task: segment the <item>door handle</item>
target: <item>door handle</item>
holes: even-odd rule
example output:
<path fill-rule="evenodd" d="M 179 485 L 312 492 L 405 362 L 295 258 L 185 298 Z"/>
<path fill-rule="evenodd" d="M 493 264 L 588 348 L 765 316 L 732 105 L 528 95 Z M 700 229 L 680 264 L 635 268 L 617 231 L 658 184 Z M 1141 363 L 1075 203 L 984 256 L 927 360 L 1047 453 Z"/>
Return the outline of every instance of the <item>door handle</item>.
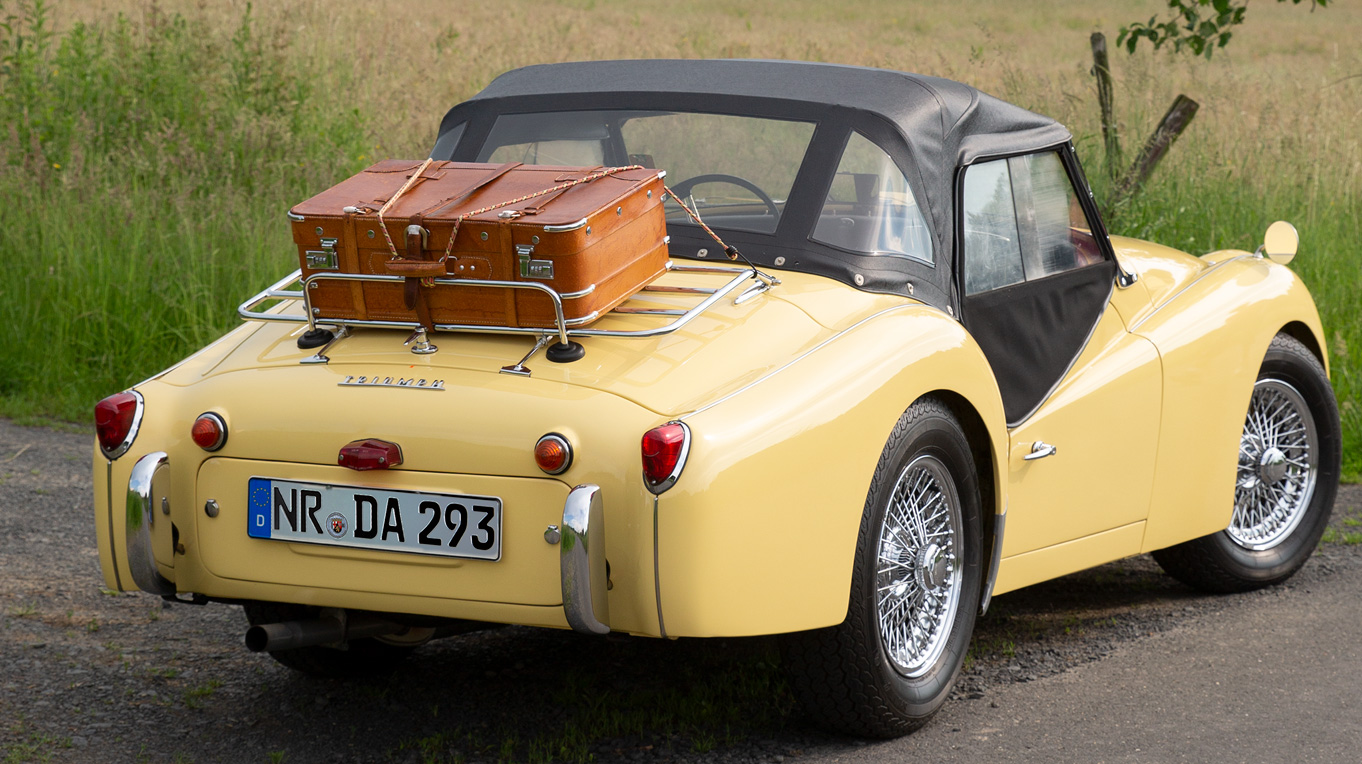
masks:
<path fill-rule="evenodd" d="M 1032 461 L 1055 455 L 1057 454 L 1057 447 L 1042 441 L 1035 441 L 1032 446 L 1031 452 L 1022 458 L 1027 461 Z"/>

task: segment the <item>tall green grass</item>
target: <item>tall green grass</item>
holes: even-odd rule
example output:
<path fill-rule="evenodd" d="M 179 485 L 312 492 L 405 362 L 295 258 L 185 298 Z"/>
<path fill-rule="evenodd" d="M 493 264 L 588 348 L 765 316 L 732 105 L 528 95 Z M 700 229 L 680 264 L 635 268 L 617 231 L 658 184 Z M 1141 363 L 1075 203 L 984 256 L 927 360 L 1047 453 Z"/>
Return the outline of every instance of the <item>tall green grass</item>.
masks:
<path fill-rule="evenodd" d="M 84 421 L 94 402 L 172 363 L 236 324 L 235 304 L 296 265 L 283 212 L 292 204 L 363 167 L 368 138 L 358 112 L 317 105 L 308 74 L 289 66 L 283 29 L 263 29 L 248 6 L 234 29 L 223 30 L 184 16 L 151 12 L 138 24 L 123 16 L 102 24 L 73 23 L 59 38 L 51 29 L 61 20 L 50 4 L 36 0 L 0 5 L 0 254 L 5 276 L 0 279 L 0 414 Z"/>
<path fill-rule="evenodd" d="M 393 150 L 414 155 L 442 110 L 500 69 L 549 57 L 544 46 L 467 45 L 453 25 L 384 27 L 373 9 L 346 7 L 367 29 L 384 31 L 370 47 L 341 55 L 333 41 L 354 32 L 355 17 L 343 22 L 328 6 L 233 11 L 213 8 L 163 14 L 151 3 L 139 14 L 80 22 L 65 16 L 72 6 L 0 0 L 0 338 L 0 416 L 86 421 L 93 402 L 165 367 L 236 324 L 234 305 L 296 265 L 283 212 L 290 206 Z M 1362 240 L 1362 172 L 1351 137 L 1343 88 L 1311 96 L 1295 113 L 1254 113 L 1228 122 L 1213 115 L 1235 113 L 1235 88 L 1264 88 L 1253 73 L 1220 72 L 1200 63 L 1190 73 L 1205 114 L 1178 143 L 1143 193 L 1108 214 L 1111 230 L 1198 253 L 1225 247 L 1253 249 L 1269 221 L 1288 218 L 1302 231 L 1301 254 L 1292 266 L 1312 288 L 1322 315 L 1345 426 L 1345 473 L 1362 477 L 1362 294 L 1356 243 Z M 1095 107 L 1040 70 L 1035 71 L 982 26 L 977 59 L 1004 52 L 1000 95 L 1092 131 Z M 758 34 L 715 8 L 713 16 L 724 23 L 712 50 L 683 50 L 664 37 L 627 55 L 726 54 L 798 58 L 806 39 Z M 1119 58 L 1117 106 L 1129 125 L 1152 125 L 1161 111 L 1167 66 Z M 620 34 L 637 35 L 639 22 L 619 4 L 604 3 L 595 11 L 554 8 L 570 27 L 582 13 Z M 849 62 L 913 67 L 903 56 L 917 48 L 894 41 Z M 1078 144 L 1101 194 L 1100 139 L 1083 135 Z M 572 47 L 595 37 L 568 36 L 567 56 L 622 55 L 618 50 Z M 973 53 L 960 73 L 942 56 L 940 73 L 973 79 Z M 651 4 L 643 10 L 653 31 L 669 24 Z M 1307 113 L 1310 103 L 1333 104 L 1324 121 Z M 750 41 L 729 51 L 722 35 Z M 791 12 L 822 14 L 816 2 Z M 1087 35 L 1078 30 L 1076 51 L 1081 55 Z M 408 83 L 403 89 L 386 84 L 385 76 Z"/>
<path fill-rule="evenodd" d="M 1300 251 L 1290 265 L 1312 291 L 1325 331 L 1332 381 L 1338 400 L 1343 427 L 1343 468 L 1345 480 L 1362 481 L 1362 347 L 1362 260 L 1358 256 L 1358 243 L 1362 240 L 1362 174 L 1357 166 L 1334 162 L 1330 156 L 1318 157 L 1312 165 L 1284 167 L 1267 177 L 1232 177 L 1235 162 L 1243 157 L 1243 149 L 1202 139 L 1176 146 L 1169 161 L 1177 165 L 1160 171 L 1143 191 L 1117 208 L 1104 211 L 1112 233 L 1163 243 L 1195 254 L 1224 249 L 1256 250 L 1269 223 L 1280 219 L 1292 222 L 1301 234 Z M 1089 150 L 1081 150 L 1095 167 L 1101 150 L 1100 138 L 1084 138 Z M 1092 178 L 1101 199 L 1109 186 L 1103 177 Z"/>

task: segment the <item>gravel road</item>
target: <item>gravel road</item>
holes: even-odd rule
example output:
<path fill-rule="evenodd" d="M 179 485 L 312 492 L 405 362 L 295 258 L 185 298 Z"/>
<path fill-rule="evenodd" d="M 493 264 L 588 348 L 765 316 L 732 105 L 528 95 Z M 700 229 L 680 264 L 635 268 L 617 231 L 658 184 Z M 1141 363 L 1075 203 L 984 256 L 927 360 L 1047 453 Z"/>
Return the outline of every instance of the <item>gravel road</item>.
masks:
<path fill-rule="evenodd" d="M 1362 577 L 1362 487 L 1344 486 L 1334 512 L 1333 531 L 1304 570 L 1285 585 L 1245 595 L 1209 598 L 1164 577 L 1149 557 L 1134 558 L 999 597 L 979 625 L 965 675 L 942 716 L 910 739 L 872 744 L 821 734 L 800 717 L 782 683 L 770 640 L 701 640 L 590 639 L 562 632 L 509 627 L 429 644 L 391 677 L 342 684 L 303 677 L 241 647 L 245 621 L 237 607 L 170 605 L 150 596 L 102 591 L 94 538 L 90 476 L 91 435 L 19 427 L 0 419 L 0 761 L 11 762 L 411 762 L 552 760 L 560 757 L 643 762 L 816 762 L 882 760 L 1024 760 L 1034 753 L 1049 761 L 1179 760 L 1178 747 L 1139 749 L 1139 725 L 1121 727 L 1095 709 L 1120 709 L 1161 680 L 1142 669 L 1166 651 L 1184 655 L 1190 668 L 1170 668 L 1187 681 L 1256 676 L 1235 666 L 1256 623 L 1292 624 L 1293 612 L 1342 614 L 1346 641 Z M 1321 739 L 1313 760 L 1347 761 L 1353 745 L 1329 734 L 1356 740 L 1362 689 L 1341 690 L 1325 681 L 1320 692 L 1301 701 Z M 1247 695 L 1207 733 L 1226 740 L 1291 739 L 1270 710 L 1285 702 L 1280 675 L 1275 694 Z M 1189 689 L 1160 713 L 1161 725 L 1196 724 L 1198 706 L 1211 702 Z M 1294 648 L 1288 660 L 1326 672 L 1338 643 Z M 1163 740 L 1195 739 L 1205 731 L 1162 731 Z M 1233 761 L 1274 760 L 1240 748 Z M 1120 756 L 1102 745 L 1128 745 Z"/>

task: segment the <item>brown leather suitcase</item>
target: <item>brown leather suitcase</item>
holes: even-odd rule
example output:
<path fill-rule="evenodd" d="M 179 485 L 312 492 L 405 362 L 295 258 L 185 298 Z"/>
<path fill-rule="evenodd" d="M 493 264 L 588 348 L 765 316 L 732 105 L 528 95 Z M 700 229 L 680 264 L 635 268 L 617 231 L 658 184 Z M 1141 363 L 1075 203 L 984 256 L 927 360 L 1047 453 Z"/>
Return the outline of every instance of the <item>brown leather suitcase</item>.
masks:
<path fill-rule="evenodd" d="M 542 284 L 560 293 L 568 326 L 590 323 L 666 271 L 667 259 L 662 173 L 645 168 L 602 168 L 385 160 L 300 204 L 289 212 L 304 278 L 323 272 L 405 277 L 403 282 L 316 280 L 308 291 L 315 318 L 413 322 L 434 325 L 554 327 L 553 301 L 545 292 L 522 288 L 436 284 L 434 278 Z"/>

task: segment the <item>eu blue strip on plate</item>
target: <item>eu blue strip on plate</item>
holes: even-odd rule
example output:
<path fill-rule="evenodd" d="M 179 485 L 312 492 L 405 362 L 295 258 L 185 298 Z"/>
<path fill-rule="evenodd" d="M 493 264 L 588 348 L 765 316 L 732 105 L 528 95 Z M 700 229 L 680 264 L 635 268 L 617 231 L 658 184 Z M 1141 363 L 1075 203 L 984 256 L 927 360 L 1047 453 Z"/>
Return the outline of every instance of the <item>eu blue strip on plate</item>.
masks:
<path fill-rule="evenodd" d="M 264 478 L 251 478 L 249 482 L 248 495 L 248 536 L 258 538 L 271 538 L 270 508 L 271 488 L 271 481 Z"/>

